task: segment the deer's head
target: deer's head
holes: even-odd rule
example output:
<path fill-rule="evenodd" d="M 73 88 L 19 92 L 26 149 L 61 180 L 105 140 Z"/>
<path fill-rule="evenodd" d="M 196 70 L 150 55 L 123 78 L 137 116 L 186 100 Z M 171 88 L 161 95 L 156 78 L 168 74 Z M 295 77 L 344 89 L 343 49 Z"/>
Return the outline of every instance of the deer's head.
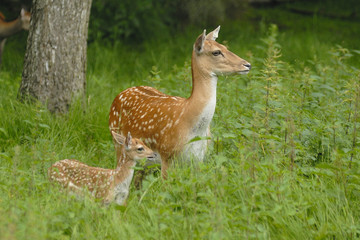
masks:
<path fill-rule="evenodd" d="M 137 161 L 145 158 L 148 160 L 154 161 L 157 157 L 157 154 L 144 144 L 141 140 L 136 138 L 132 138 L 130 131 L 127 136 L 128 137 L 125 137 L 113 131 L 111 132 L 115 140 L 116 143 L 124 147 L 122 148 L 126 155 L 129 160 Z"/>
<path fill-rule="evenodd" d="M 217 39 L 220 28 L 220 26 L 213 31 L 206 35 L 206 30 L 198 37 L 194 44 L 193 49 L 193 61 L 196 61 L 199 67 L 207 72 L 211 74 L 218 75 L 243 74 L 247 74 L 251 68 L 251 64 L 246 61 L 230 51 L 223 45 L 215 41 Z"/>

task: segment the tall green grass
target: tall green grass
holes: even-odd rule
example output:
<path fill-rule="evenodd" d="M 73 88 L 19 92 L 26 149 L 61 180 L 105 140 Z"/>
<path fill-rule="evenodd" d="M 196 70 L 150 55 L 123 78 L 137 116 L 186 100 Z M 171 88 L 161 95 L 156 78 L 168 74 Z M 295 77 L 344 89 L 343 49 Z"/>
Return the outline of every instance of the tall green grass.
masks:
<path fill-rule="evenodd" d="M 86 107 L 76 100 L 67 115 L 53 116 L 40 104 L 29 105 L 18 102 L 16 97 L 21 77 L 21 41 L 8 44 L 0 76 L 0 239 L 357 239 L 360 235 L 360 212 L 359 125 L 360 77 L 359 50 L 355 52 L 360 34 L 356 23 L 319 18 L 302 17 L 279 10 L 258 10 L 243 17 L 249 21 L 228 22 L 222 25 L 219 41 L 229 45 L 230 49 L 253 64 L 251 74 L 244 76 L 221 77 L 218 82 L 217 108 L 212 125 L 212 143 L 204 163 L 191 167 L 174 165 L 169 172 L 169 179 L 164 181 L 156 174 L 147 177 L 141 190 L 135 190 L 132 185 L 127 207 L 110 206 L 106 207 L 91 199 L 77 200 L 61 191 L 46 180 L 46 169 L 55 161 L 66 158 L 75 158 L 92 166 L 115 167 L 115 155 L 107 124 L 109 107 L 116 94 L 127 87 L 144 84 L 154 86 L 169 94 L 189 96 L 191 83 L 190 59 L 193 41 L 202 31 L 198 28 L 191 28 L 166 41 L 153 39 L 138 46 L 118 42 L 109 47 L 96 42 L 89 45 Z"/>

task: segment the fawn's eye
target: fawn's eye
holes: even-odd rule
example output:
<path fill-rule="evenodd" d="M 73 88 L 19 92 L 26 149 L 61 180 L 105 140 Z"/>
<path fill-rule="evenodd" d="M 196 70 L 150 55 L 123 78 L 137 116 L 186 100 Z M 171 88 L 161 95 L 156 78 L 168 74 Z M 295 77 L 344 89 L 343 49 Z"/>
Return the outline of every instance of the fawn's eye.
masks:
<path fill-rule="evenodd" d="M 215 57 L 216 56 L 222 55 L 222 52 L 219 50 L 215 50 L 217 51 L 213 51 L 212 53 Z"/>
<path fill-rule="evenodd" d="M 145 151 L 144 150 L 144 148 L 142 147 L 140 147 L 136 150 L 139 152 Z"/>

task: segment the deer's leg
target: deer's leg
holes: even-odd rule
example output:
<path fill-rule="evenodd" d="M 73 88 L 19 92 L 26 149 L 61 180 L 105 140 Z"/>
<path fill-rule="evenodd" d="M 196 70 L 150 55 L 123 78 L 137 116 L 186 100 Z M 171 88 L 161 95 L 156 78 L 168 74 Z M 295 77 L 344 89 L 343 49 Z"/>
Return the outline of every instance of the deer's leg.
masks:
<path fill-rule="evenodd" d="M 168 159 L 164 159 L 163 161 L 162 159 L 161 168 L 161 175 L 164 180 L 166 180 L 168 175 L 167 172 L 167 171 L 169 167 L 169 161 Z"/>

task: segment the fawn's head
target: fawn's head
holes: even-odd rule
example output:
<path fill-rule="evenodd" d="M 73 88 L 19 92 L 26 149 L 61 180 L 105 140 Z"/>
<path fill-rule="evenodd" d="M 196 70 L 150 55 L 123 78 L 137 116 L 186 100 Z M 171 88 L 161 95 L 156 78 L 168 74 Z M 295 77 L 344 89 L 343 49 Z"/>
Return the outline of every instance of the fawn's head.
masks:
<path fill-rule="evenodd" d="M 30 24 L 31 15 L 30 12 L 27 11 L 23 9 L 21 9 L 20 17 L 21 25 L 22 23 L 22 28 L 25 30 L 29 30 Z"/>
<path fill-rule="evenodd" d="M 112 134 L 115 140 L 116 144 L 123 146 L 122 151 L 125 153 L 129 160 L 137 161 L 145 158 L 148 160 L 154 161 L 156 159 L 157 155 L 155 152 L 154 152 L 144 144 L 141 140 L 136 138 L 132 138 L 130 131 L 127 136 L 128 137 L 125 137 L 113 131 L 111 131 Z"/>
<path fill-rule="evenodd" d="M 251 67 L 250 63 L 239 57 L 235 54 L 230 51 L 223 45 L 214 41 L 217 39 L 220 28 L 220 26 L 213 31 L 206 35 L 206 30 L 198 37 L 194 44 L 193 51 L 193 61 L 196 61 L 200 68 L 206 71 L 211 74 L 219 75 L 242 74 L 246 74 L 250 71 Z"/>

